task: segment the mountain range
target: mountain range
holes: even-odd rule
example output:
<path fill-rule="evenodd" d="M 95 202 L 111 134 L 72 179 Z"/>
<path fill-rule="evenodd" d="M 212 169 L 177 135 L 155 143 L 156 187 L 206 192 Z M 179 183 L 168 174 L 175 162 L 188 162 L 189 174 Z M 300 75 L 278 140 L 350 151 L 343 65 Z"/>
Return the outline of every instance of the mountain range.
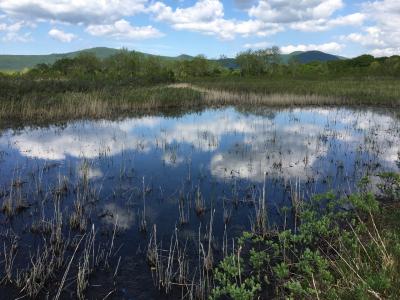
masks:
<path fill-rule="evenodd" d="M 122 50 L 111 48 L 101 47 L 97 47 L 78 51 L 59 54 L 37 55 L 0 55 L 0 70 L 7 71 L 20 71 L 27 68 L 31 68 L 41 63 L 51 64 L 60 59 L 65 58 L 72 58 L 82 53 L 92 53 L 101 59 L 106 58 L 117 53 Z M 324 61 L 340 60 L 346 58 L 318 51 L 299 51 L 289 54 L 281 54 L 281 61 L 286 64 L 292 57 L 300 63 L 307 63 L 315 61 L 323 62 Z M 236 69 L 237 65 L 234 58 L 223 58 L 221 59 L 212 59 L 215 61 L 226 67 Z M 155 56 L 167 60 L 188 60 L 193 59 L 193 56 L 183 54 L 175 57 L 154 55 L 145 53 L 141 54 Z"/>

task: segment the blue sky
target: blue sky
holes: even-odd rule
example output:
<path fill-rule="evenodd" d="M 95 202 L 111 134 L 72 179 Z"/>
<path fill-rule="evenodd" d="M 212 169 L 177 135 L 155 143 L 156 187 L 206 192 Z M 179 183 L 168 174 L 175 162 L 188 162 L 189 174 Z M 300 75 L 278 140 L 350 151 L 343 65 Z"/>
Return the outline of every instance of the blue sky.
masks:
<path fill-rule="evenodd" d="M 350 57 L 365 53 L 369 53 L 378 56 L 400 54 L 400 0 L 376 0 L 372 1 L 348 0 L 180 0 L 161 1 L 133 0 L 0 0 L 0 54 L 41 54 L 66 52 L 101 46 L 118 48 L 125 47 L 129 49 L 158 54 L 175 56 L 183 53 L 192 55 L 203 54 L 209 57 L 230 56 L 250 48 L 263 48 L 278 45 L 284 53 L 300 50 L 318 50 Z"/>

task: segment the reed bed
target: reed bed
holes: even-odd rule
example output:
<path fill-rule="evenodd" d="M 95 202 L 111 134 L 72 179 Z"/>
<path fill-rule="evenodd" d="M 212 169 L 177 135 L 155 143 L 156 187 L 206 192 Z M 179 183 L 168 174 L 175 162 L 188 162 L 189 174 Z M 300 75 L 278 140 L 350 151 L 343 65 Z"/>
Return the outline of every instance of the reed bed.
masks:
<path fill-rule="evenodd" d="M 272 81 L 258 79 L 250 80 L 245 79 L 231 80 L 217 80 L 213 81 L 198 81 L 188 84 L 174 84 L 173 87 L 189 88 L 202 93 L 204 102 L 208 105 L 247 105 L 290 106 L 315 106 L 338 105 L 361 105 L 390 106 L 397 107 L 400 103 L 400 85 L 398 80 L 381 80 L 349 81 L 345 80 L 329 81 L 320 81 L 316 80 L 312 81 L 292 81 L 288 80 Z"/>
<path fill-rule="evenodd" d="M 255 78 L 243 77 L 230 77 L 228 78 L 215 78 L 211 80 L 208 78 L 191 82 L 195 86 L 221 94 L 220 96 L 228 98 L 233 97 L 244 102 L 248 101 L 256 103 L 262 103 L 272 105 L 365 105 L 390 106 L 398 106 L 400 101 L 400 87 L 399 80 L 395 78 L 360 78 L 306 79 L 274 78 L 267 78 L 259 77 Z"/>
<path fill-rule="evenodd" d="M 27 90 L 14 88 L 15 94 L 10 86 L 0 98 L 0 127 L 30 123 L 37 124 L 52 122 L 60 122 L 79 119 L 111 119 L 120 118 L 134 114 L 169 113 L 173 110 L 175 114 L 184 111 L 230 105 L 241 106 L 305 106 L 350 105 L 365 105 L 398 107 L 400 103 L 400 85 L 397 79 L 333 80 L 298 80 L 251 78 L 214 78 L 212 82 L 210 78 L 203 80 L 197 80 L 191 83 L 182 83 L 166 85 L 142 87 L 128 86 L 108 86 L 80 90 L 58 87 L 53 90 L 43 82 L 38 82 L 38 88 L 34 86 Z"/>
<path fill-rule="evenodd" d="M 158 110 L 161 112 L 165 112 L 170 109 L 189 109 L 200 105 L 201 94 L 194 90 L 162 86 L 158 87 L 132 88 L 117 88 L 114 90 L 104 89 L 86 92 L 71 92 L 52 94 L 29 94 L 18 96 L 0 101 L 0 127 L 7 127 L 11 124 L 21 125 L 32 124 L 38 124 L 50 122 L 60 122 L 81 119 L 111 119 L 120 118 L 137 113 L 144 114 L 153 113 Z"/>

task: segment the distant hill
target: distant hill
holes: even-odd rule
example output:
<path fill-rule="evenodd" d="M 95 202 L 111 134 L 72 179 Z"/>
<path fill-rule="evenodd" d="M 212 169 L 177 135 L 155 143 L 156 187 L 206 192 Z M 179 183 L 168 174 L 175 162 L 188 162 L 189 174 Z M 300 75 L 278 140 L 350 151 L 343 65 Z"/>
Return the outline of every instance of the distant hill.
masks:
<path fill-rule="evenodd" d="M 104 47 L 99 47 L 95 48 L 92 48 L 79 51 L 59 54 L 39 55 L 0 55 L 0 70 L 7 71 L 20 71 L 26 68 L 31 68 L 41 63 L 52 64 L 56 61 L 63 58 L 73 58 L 77 56 L 82 53 L 92 53 L 101 59 L 109 57 L 116 54 L 123 50 Z M 183 60 L 192 59 L 193 57 L 186 55 L 181 55 L 177 57 L 159 56 L 145 53 L 141 53 L 149 56 L 154 56 L 169 60 Z"/>
<path fill-rule="evenodd" d="M 7 71 L 20 71 L 26 68 L 31 68 L 41 63 L 51 64 L 60 59 L 65 58 L 72 58 L 82 53 L 94 53 L 98 58 L 103 59 L 113 55 L 121 51 L 122 50 L 103 47 L 98 47 L 74 52 L 60 54 L 38 55 L 0 55 L 0 70 Z M 307 51 L 305 52 L 294 52 L 290 54 L 281 54 L 282 62 L 287 64 L 292 57 L 301 63 L 306 63 L 314 61 L 330 61 L 344 59 L 341 57 L 318 51 Z M 235 69 L 238 67 L 234 58 L 225 58 L 213 60 L 228 68 Z M 188 60 L 193 59 L 193 56 L 183 54 L 177 57 L 161 56 L 144 53 L 141 54 L 157 57 L 168 60 Z"/>
<path fill-rule="evenodd" d="M 308 63 L 316 61 L 321 62 L 332 61 L 341 60 L 345 58 L 319 51 L 307 51 L 305 52 L 297 52 L 292 56 L 296 59 L 301 63 Z"/>
<path fill-rule="evenodd" d="M 81 53 L 93 53 L 98 57 L 102 59 L 110 56 L 117 53 L 121 50 L 116 49 L 101 47 L 97 47 L 99 48 L 94 48 L 73 52 L 61 54 L 37 55 L 0 55 L 0 70 L 20 71 L 26 68 L 31 68 L 41 63 L 51 64 L 60 59 L 65 58 L 71 58 L 75 57 Z"/>
<path fill-rule="evenodd" d="M 302 64 L 306 63 L 315 62 L 313 61 L 322 62 L 340 60 L 346 59 L 346 58 L 326 53 L 319 51 L 298 51 L 288 54 L 281 54 L 281 62 L 285 64 L 289 63 L 290 60 L 293 59 Z M 225 67 L 233 69 L 239 68 L 234 58 L 225 58 L 223 59 L 215 60 Z"/>

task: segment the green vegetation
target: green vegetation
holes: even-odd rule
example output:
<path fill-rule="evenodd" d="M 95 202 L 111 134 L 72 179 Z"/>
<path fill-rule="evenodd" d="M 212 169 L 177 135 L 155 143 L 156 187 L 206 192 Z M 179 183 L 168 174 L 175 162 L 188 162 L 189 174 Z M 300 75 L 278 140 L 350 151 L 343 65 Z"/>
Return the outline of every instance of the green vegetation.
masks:
<path fill-rule="evenodd" d="M 83 52 L 59 59 L 52 64 L 40 64 L 33 68 L 24 72 L 0 73 L 0 114 L 3 126 L 12 120 L 41 122 L 46 121 L 55 121 L 78 118 L 106 118 L 134 112 L 144 112 L 150 109 L 230 105 L 348 105 L 368 104 L 373 105 L 398 106 L 400 97 L 400 57 L 377 58 L 367 55 L 348 60 L 332 60 L 301 64 L 292 57 L 287 64 L 282 63 L 282 56 L 277 47 L 269 49 L 239 53 L 235 61 L 239 69 L 223 67 L 225 63 L 230 63 L 229 59 L 221 58 L 222 63 L 207 59 L 203 56 L 174 59 L 121 50 L 111 54 L 98 48 L 99 53 Z"/>
<path fill-rule="evenodd" d="M 155 87 L 117 88 L 119 89 L 105 88 L 86 92 L 80 91 L 73 91 L 59 92 L 52 94 L 45 91 L 19 95 L 18 101 L 14 99 L 2 100 L 0 108 L 0 128 L 12 126 L 23 126 L 28 124 L 39 125 L 46 124 L 50 122 L 62 122 L 71 120 L 88 118 L 93 119 L 106 118 L 111 119 L 122 118 L 134 114 L 146 114 L 159 112 L 165 114 L 170 114 L 169 110 L 173 109 L 175 114 L 184 111 L 195 109 L 201 105 L 201 93 L 187 88 L 185 89 L 162 86 L 153 86 Z"/>
<path fill-rule="evenodd" d="M 60 54 L 38 55 L 0 55 L 0 71 L 20 71 L 32 68 L 39 64 L 52 64 L 61 59 L 66 58 L 74 58 L 82 54 L 91 54 L 95 56 L 99 59 L 104 59 L 117 54 L 118 53 L 125 50 L 103 47 L 97 47 L 79 51 Z M 343 59 L 343 58 L 318 51 L 299 51 L 289 54 L 281 54 L 280 56 L 282 63 L 287 63 L 292 59 L 294 59 L 301 63 L 306 63 L 314 61 L 327 61 Z M 228 69 L 231 68 L 236 69 L 238 66 L 234 58 L 228 58 L 223 56 L 220 58 L 213 61 L 217 62 Z M 180 61 L 193 59 L 193 57 L 185 54 L 174 57 L 154 55 L 144 53 L 140 53 L 145 56 L 151 56 L 170 61 L 180 60 Z"/>
<path fill-rule="evenodd" d="M 300 299 L 397 299 L 400 288 L 400 234 L 399 195 L 400 179 L 399 174 L 391 173 L 379 174 L 381 181 L 378 186 L 383 193 L 377 198 L 370 192 L 371 186 L 368 178 L 364 178 L 359 185 L 359 192 L 339 200 L 332 192 L 316 196 L 312 200 L 291 208 L 282 208 L 282 214 L 297 221 L 292 229 L 283 228 L 280 232 L 254 233 L 245 233 L 238 241 L 237 249 L 220 263 L 215 273 L 216 286 L 212 293 L 214 300 L 226 295 L 231 299 L 253 299 L 260 297 L 267 299 L 277 298 Z"/>
<path fill-rule="evenodd" d="M 191 82 L 195 85 L 207 89 L 216 93 L 222 91 L 230 93 L 230 99 L 234 99 L 235 96 L 245 99 L 250 102 L 252 98 L 256 98 L 261 95 L 264 96 L 266 105 L 270 102 L 275 105 L 283 104 L 308 105 L 341 104 L 357 105 L 361 104 L 398 106 L 400 99 L 400 79 L 396 78 L 385 78 L 381 77 L 375 78 L 349 78 L 323 79 L 279 78 L 238 77 L 212 78 L 196 79 Z M 292 102 L 287 103 L 284 101 L 268 101 L 276 95 L 293 95 L 299 97 L 292 97 Z M 316 101 L 311 101 L 314 97 Z"/>

